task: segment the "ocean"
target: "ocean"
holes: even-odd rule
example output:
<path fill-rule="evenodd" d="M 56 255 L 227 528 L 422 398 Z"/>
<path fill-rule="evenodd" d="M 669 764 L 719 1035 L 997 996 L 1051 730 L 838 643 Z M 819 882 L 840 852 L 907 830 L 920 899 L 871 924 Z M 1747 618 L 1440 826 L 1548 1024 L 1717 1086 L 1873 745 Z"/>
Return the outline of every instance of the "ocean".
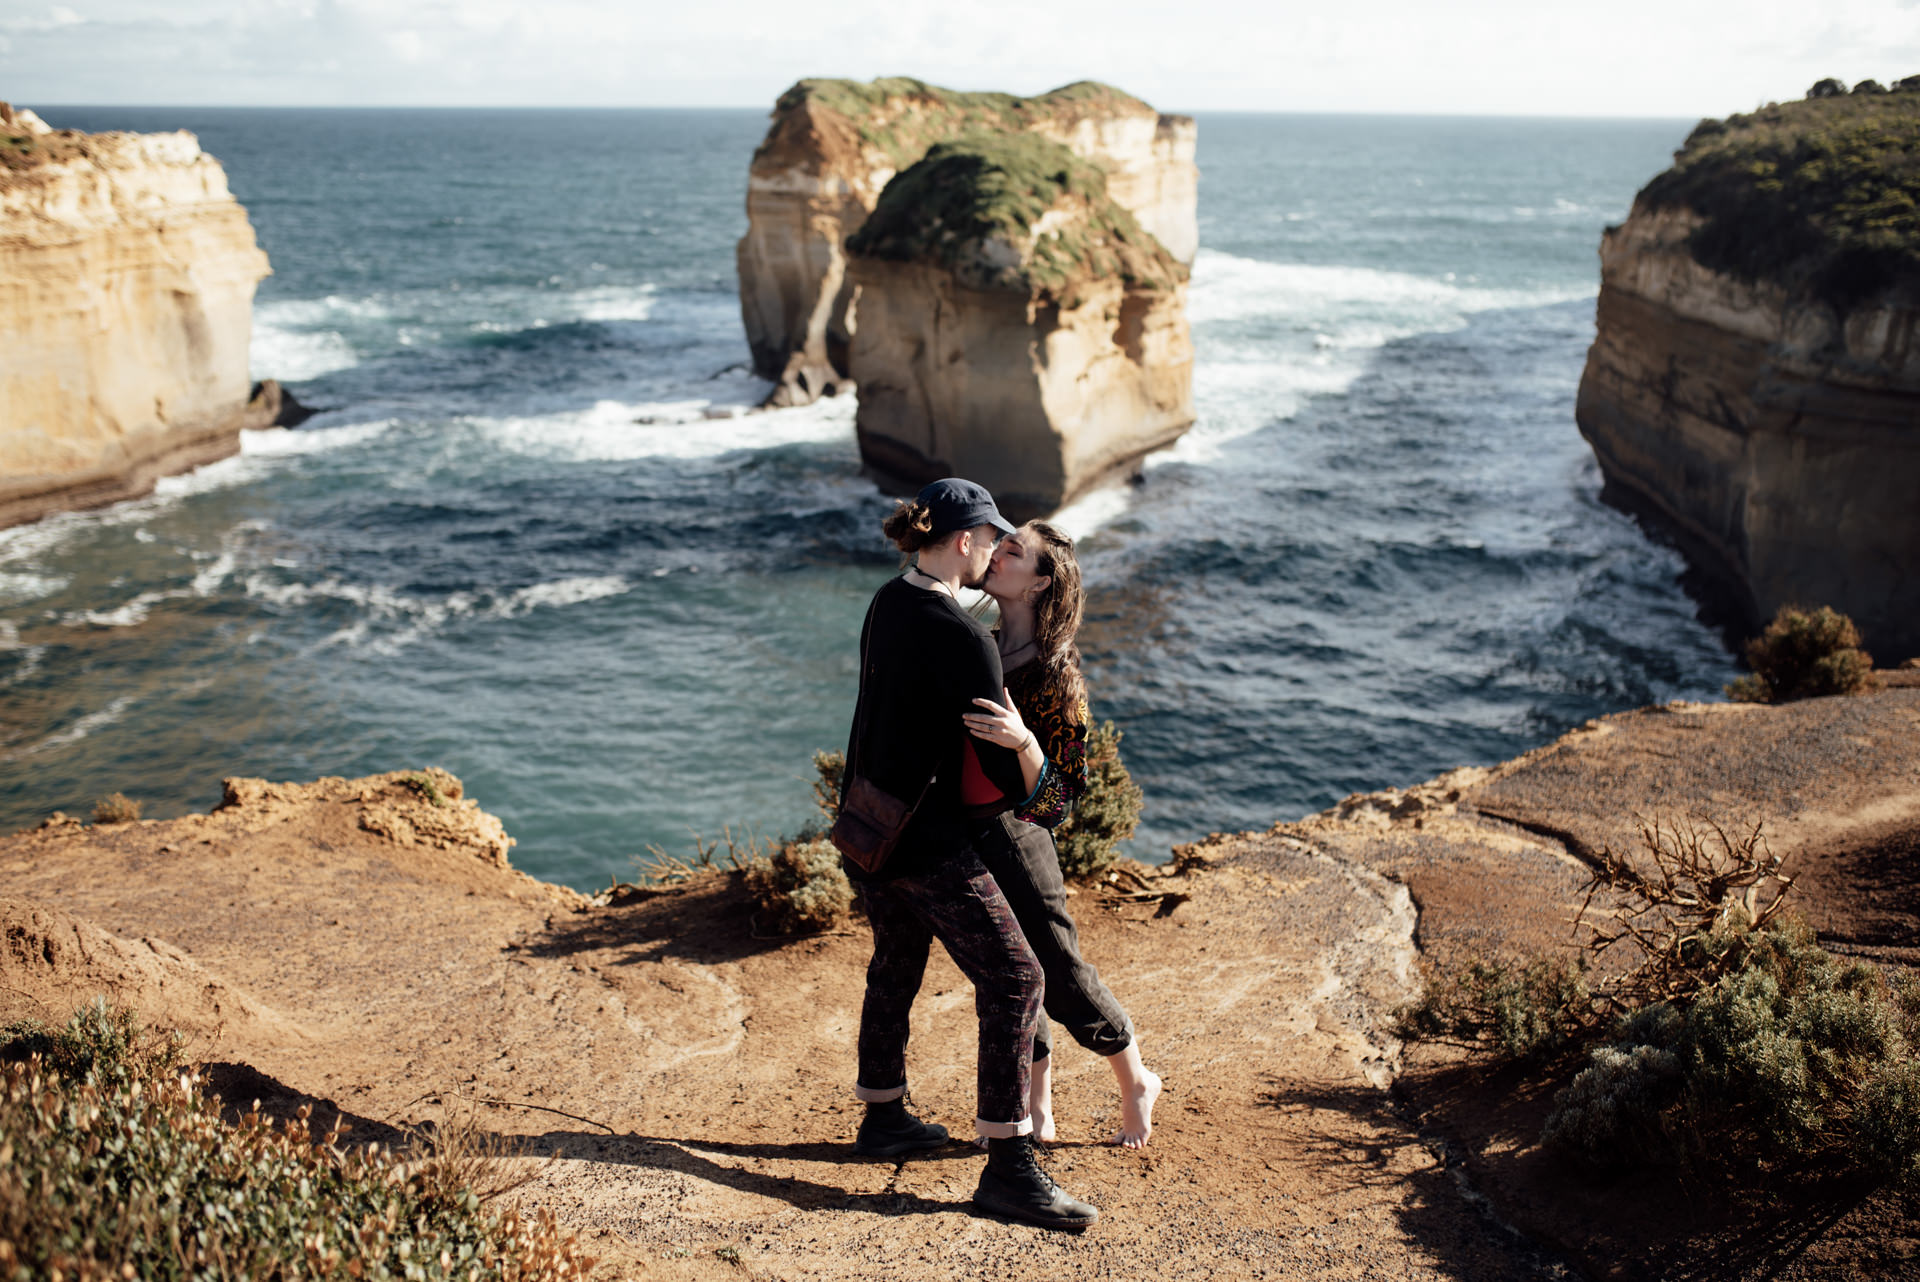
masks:
<path fill-rule="evenodd" d="M 240 456 L 164 481 L 153 497 L 0 532 L 0 826 L 19 828 L 118 790 L 161 818 L 210 807 L 225 775 L 297 780 L 435 765 L 452 770 L 518 839 L 518 866 L 587 889 L 700 841 L 790 834 L 810 818 L 811 753 L 845 743 L 864 601 L 897 563 L 877 529 L 891 502 L 859 475 L 851 399 L 748 415 L 768 388 L 747 369 L 733 267 L 748 163 L 766 117 L 754 110 L 293 110 L 47 107 L 54 127 L 192 131 L 223 164 L 275 268 L 258 293 L 251 364 L 324 411 L 297 430 L 249 434 Z M 1191 288 L 1198 423 L 1128 486 L 1084 498 L 1060 518 L 1080 539 L 1090 598 L 1083 644 L 1095 716 L 1115 721 L 1147 810 L 1129 853 L 1150 861 L 1207 832 L 1262 828 L 1364 791 L 1510 757 L 1601 714 L 1672 698 L 1716 698 L 1735 666 L 1678 583 L 1681 559 L 1599 500 L 1600 474 L 1572 419 L 1575 390 L 1592 331 L 1599 235 L 1678 146 L 1692 122 L 1200 115 L 1201 245 Z"/>

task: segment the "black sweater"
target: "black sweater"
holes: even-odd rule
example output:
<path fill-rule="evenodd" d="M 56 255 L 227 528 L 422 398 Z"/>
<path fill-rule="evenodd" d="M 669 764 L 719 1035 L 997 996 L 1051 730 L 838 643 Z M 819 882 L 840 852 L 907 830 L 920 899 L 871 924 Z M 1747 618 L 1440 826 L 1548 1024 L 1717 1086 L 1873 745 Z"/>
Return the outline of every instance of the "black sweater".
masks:
<path fill-rule="evenodd" d="M 930 779 L 934 780 L 879 879 L 919 875 L 965 848 L 984 820 L 1023 801 L 1026 791 L 1017 753 L 976 737 L 971 741 L 983 772 L 1005 796 L 997 805 L 966 807 L 961 798 L 962 745 L 967 736 L 961 714 L 976 710 L 971 700 L 979 696 L 1003 703 L 1003 675 L 993 636 L 942 590 L 919 588 L 896 576 L 877 591 L 861 637 L 866 658 L 847 754 L 847 779 L 861 773 L 885 791 L 911 804 Z"/>

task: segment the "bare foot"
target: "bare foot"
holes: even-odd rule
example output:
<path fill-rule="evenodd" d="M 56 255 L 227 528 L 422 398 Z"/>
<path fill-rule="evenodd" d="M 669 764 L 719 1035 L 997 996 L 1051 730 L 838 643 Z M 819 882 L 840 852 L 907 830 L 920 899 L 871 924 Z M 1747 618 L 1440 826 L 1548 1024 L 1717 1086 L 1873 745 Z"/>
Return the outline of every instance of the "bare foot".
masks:
<path fill-rule="evenodd" d="M 1150 1071 L 1143 1071 L 1141 1085 L 1136 1092 L 1122 1092 L 1123 1127 L 1115 1135 L 1112 1142 L 1130 1148 L 1141 1148 L 1147 1144 L 1152 1133 L 1152 1110 L 1162 1088 L 1161 1078 Z"/>

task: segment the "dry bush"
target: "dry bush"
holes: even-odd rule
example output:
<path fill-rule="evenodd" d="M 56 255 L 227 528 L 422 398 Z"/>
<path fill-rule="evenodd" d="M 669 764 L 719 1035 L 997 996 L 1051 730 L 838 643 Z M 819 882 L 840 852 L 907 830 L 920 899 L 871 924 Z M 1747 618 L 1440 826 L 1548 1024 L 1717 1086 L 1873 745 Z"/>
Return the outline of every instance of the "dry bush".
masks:
<path fill-rule="evenodd" d="M 411 1129 L 408 1147 L 400 1157 L 410 1175 L 427 1195 L 455 1202 L 468 1191 L 483 1204 L 534 1182 L 553 1164 L 553 1157 L 539 1164 L 526 1160 L 530 1156 L 518 1140 L 492 1132 L 480 1124 L 471 1107 L 450 1113 L 440 1122 Z"/>
<path fill-rule="evenodd" d="M 758 920 L 778 933 L 804 933 L 828 930 L 845 918 L 852 906 L 854 894 L 837 849 L 825 839 L 789 842 L 769 854 L 752 860 L 746 867 L 746 881 L 759 909 Z"/>
<path fill-rule="evenodd" d="M 1564 961 L 1471 964 L 1459 974 L 1434 976 L 1421 1000 L 1401 1015 L 1403 1036 L 1451 1038 L 1514 1057 L 1586 1040 L 1588 1062 L 1557 1097 L 1541 1141 L 1597 1168 L 1623 1169 L 1652 1161 L 1680 1163 L 1700 1175 L 1764 1183 L 1786 1169 L 1811 1167 L 1904 1181 L 1920 1174 L 1920 983 L 1891 983 L 1873 966 L 1834 958 L 1819 947 L 1812 931 L 1782 912 L 1792 880 L 1766 845 L 1761 825 L 1731 829 L 1710 819 L 1636 819 L 1638 846 L 1630 857 L 1602 850 L 1575 923 L 1587 932 L 1583 954 L 1591 995 Z"/>
<path fill-rule="evenodd" d="M 812 789 L 816 806 L 823 814 L 826 826 L 830 826 L 837 818 L 844 789 L 845 753 L 821 750 L 814 753 L 812 759 L 816 774 Z"/>
<path fill-rule="evenodd" d="M 141 815 L 141 803 L 117 791 L 96 801 L 93 812 L 94 823 L 110 825 L 137 821 Z"/>
<path fill-rule="evenodd" d="M 1709 818 L 1635 816 L 1639 839 L 1637 855 L 1622 855 L 1610 846 L 1601 849 L 1575 924 L 1587 932 L 1585 947 L 1595 971 L 1610 971 L 1617 955 L 1631 958 L 1623 971 L 1612 975 L 1600 988 L 1602 1000 L 1616 1011 L 1633 1010 L 1652 1001 L 1676 999 L 1713 983 L 1739 960 L 1716 949 L 1722 927 L 1737 915 L 1753 930 L 1764 929 L 1781 909 L 1793 880 L 1781 872 L 1785 858 L 1768 850 L 1761 822 L 1731 830 Z M 1596 911 L 1595 900 L 1604 896 L 1612 902 Z"/>
<path fill-rule="evenodd" d="M 1779 703 L 1806 698 L 1855 693 L 1867 686 L 1873 664 L 1871 656 L 1860 648 L 1861 638 L 1850 618 L 1825 606 L 1811 612 L 1794 606 L 1783 606 L 1760 635 L 1747 643 L 1744 656 L 1753 671 L 1725 687 L 1730 699 L 1740 702 Z"/>
<path fill-rule="evenodd" d="M 1659 1001 L 1622 1019 L 1607 1042 L 1592 1049 L 1588 1065 L 1559 1096 L 1543 1130 L 1542 1140 L 1597 1167 L 1620 1169 L 1649 1160 L 1679 1161 L 1698 1171 L 1764 1182 L 1778 1170 L 1813 1165 L 1903 1182 L 1920 1174 L 1920 1023 L 1913 1003 L 1868 964 L 1838 960 L 1819 948 L 1810 929 L 1789 919 L 1755 930 L 1738 911 L 1703 941 L 1703 952 L 1729 960 L 1713 981 L 1684 1000 Z"/>

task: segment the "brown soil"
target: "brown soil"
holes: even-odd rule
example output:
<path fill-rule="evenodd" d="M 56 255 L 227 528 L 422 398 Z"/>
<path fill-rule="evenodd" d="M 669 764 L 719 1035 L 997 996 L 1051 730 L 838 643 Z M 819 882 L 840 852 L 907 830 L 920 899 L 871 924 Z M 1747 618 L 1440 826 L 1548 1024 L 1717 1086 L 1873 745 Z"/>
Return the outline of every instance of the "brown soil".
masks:
<path fill-rule="evenodd" d="M 1491 1071 L 1447 1049 L 1402 1050 L 1385 1028 L 1412 986 L 1415 957 L 1563 945 L 1590 846 L 1619 837 L 1616 816 L 1679 799 L 1780 810 L 1802 870 L 1802 907 L 1840 945 L 1905 957 L 1920 921 L 1912 866 L 1920 689 L 1775 709 L 1655 709 L 1608 719 L 1514 763 L 1350 801 L 1301 823 L 1197 844 L 1152 884 L 1190 897 L 1165 912 L 1083 891 L 1076 901 L 1087 950 L 1136 1016 L 1147 1061 L 1167 1078 L 1152 1145 L 1138 1153 L 1106 1146 L 1117 1112 L 1106 1066 L 1069 1043 L 1058 1049 L 1056 1179 L 1103 1209 L 1099 1225 L 1074 1237 L 973 1216 L 967 1202 L 983 1159 L 961 1144 L 905 1164 L 854 1159 L 850 1075 L 866 949 L 863 927 L 801 940 L 763 939 L 737 876 L 710 872 L 663 891 L 629 889 L 591 901 L 512 870 L 505 833 L 445 775 L 433 774 L 442 804 L 398 774 L 293 786 L 236 780 L 213 815 L 94 827 L 63 821 L 1 840 L 0 1016 L 57 1017 L 99 991 L 187 1032 L 221 1093 L 280 1115 L 312 1102 L 321 1123 L 341 1115 L 356 1140 L 389 1142 L 406 1126 L 466 1114 L 554 1159 L 528 1192 L 582 1235 L 603 1277 L 1501 1278 L 1893 1275 L 1914 1266 L 1912 1204 L 1841 1189 L 1787 1208 L 1743 1206 L 1654 1183 L 1595 1187 L 1533 1146 L 1556 1079 Z M 942 956 L 930 970 L 916 1014 L 912 1066 L 915 1109 L 963 1133 L 972 1114 L 974 1020 L 967 984 Z"/>

